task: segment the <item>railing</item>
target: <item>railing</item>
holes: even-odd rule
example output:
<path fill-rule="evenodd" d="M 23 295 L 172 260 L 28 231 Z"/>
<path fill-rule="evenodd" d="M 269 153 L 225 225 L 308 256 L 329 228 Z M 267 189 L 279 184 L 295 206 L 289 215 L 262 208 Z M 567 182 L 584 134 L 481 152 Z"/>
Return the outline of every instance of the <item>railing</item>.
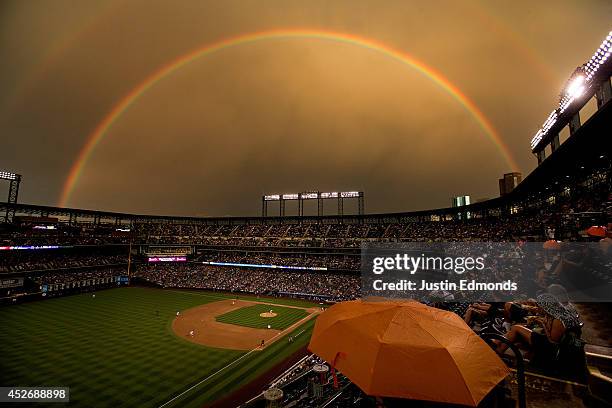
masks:
<path fill-rule="evenodd" d="M 505 337 L 497 333 L 484 333 L 480 336 L 492 347 L 496 346 L 493 340 L 501 341 L 500 342 L 506 345 L 511 349 L 515 356 L 517 365 L 516 369 L 516 373 L 518 389 L 518 400 L 519 408 L 526 408 L 525 379 L 525 365 L 523 357 L 517 346 L 515 345 Z"/>

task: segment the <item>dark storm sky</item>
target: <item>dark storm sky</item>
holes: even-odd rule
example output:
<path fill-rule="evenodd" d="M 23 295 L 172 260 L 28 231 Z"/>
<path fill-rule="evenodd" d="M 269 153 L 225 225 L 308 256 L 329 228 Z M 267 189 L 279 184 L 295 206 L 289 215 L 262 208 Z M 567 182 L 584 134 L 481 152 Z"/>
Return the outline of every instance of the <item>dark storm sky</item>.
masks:
<path fill-rule="evenodd" d="M 367 212 L 398 211 L 448 206 L 452 195 L 469 194 L 474 198 L 497 196 L 497 177 L 511 170 L 494 144 L 459 103 L 423 74 L 382 54 L 353 45 L 310 39 L 281 39 L 231 47 L 187 65 L 153 86 L 113 124 L 85 167 L 68 204 L 77 207 L 129 212 L 195 215 L 258 215 L 261 195 L 266 192 L 365 190 Z M 57 205 L 68 172 L 93 129 L 128 92 L 162 66 L 191 51 L 221 39 L 263 30 L 299 28 L 340 32 L 365 37 L 408 53 L 439 71 L 476 103 L 500 133 L 524 175 L 531 171 L 536 163 L 528 148 L 531 137 L 555 105 L 559 91 L 574 68 L 586 61 L 612 27 L 612 1 L 541 1 L 315 1 L 259 0 L 189 1 L 113 0 L 106 2 L 67 0 L 0 0 L 0 168 L 24 174 L 20 202 Z"/>

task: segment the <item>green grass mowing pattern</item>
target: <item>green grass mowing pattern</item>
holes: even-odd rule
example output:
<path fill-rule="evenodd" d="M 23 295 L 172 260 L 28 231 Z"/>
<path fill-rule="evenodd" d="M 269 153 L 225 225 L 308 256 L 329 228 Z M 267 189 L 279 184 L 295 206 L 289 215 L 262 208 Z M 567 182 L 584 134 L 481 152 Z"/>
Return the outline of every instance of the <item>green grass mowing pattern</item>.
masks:
<path fill-rule="evenodd" d="M 0 359 L 0 386 L 71 386 L 71 406 L 96 407 L 157 407 L 188 387 L 220 369 L 245 353 L 238 351 L 215 349 L 193 344 L 174 335 L 171 330 L 171 322 L 177 310 L 182 310 L 219 299 L 219 294 L 207 298 L 206 294 L 138 288 L 122 288 L 98 292 L 94 300 L 90 294 L 78 295 L 0 308 L 0 340 L 3 355 Z M 208 389 L 207 384 L 202 384 L 200 399 L 205 398 L 209 401 L 238 386 L 239 380 L 234 373 L 253 363 L 253 359 L 265 354 L 272 364 L 281 360 L 266 350 L 255 356 L 248 356 L 224 373 L 224 379 L 233 379 L 217 392 Z M 49 404 L 58 408 L 64 404 Z"/>
<path fill-rule="evenodd" d="M 306 317 L 308 313 L 302 309 L 277 306 L 262 304 L 255 305 L 241 308 L 216 317 L 216 321 L 235 325 L 261 329 L 266 328 L 270 325 L 272 329 L 283 330 L 289 327 L 293 324 Z M 261 313 L 269 312 L 271 310 L 278 315 L 270 318 L 260 317 Z"/>
<path fill-rule="evenodd" d="M 213 378 L 197 387 L 190 392 L 170 403 L 163 408 L 200 408 L 205 404 L 227 395 L 230 388 L 237 389 L 247 384 L 309 343 L 316 319 L 312 318 L 289 333 L 285 338 L 277 340 L 262 351 L 254 352 L 240 364 L 223 371 Z M 287 337 L 292 335 L 295 340 L 288 344 Z"/>

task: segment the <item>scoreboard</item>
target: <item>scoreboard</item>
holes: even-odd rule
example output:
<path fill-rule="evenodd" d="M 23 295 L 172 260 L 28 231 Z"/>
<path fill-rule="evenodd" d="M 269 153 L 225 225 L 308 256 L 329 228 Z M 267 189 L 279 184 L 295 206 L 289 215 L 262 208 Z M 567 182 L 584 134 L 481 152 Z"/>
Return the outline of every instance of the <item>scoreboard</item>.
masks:
<path fill-rule="evenodd" d="M 0 288 L 4 289 L 5 288 L 12 288 L 19 287 L 23 286 L 24 282 L 24 278 L 4 278 L 0 279 Z"/>

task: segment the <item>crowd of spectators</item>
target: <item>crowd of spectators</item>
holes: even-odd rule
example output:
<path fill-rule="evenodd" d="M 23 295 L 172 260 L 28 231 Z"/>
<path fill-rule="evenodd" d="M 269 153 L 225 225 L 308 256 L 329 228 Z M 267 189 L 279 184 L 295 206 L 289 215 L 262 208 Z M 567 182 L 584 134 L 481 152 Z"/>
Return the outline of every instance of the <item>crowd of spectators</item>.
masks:
<path fill-rule="evenodd" d="M 437 242 L 460 241 L 508 241 L 515 242 L 520 240 L 535 241 L 548 239 L 550 229 L 556 230 L 557 238 L 576 240 L 584 214 L 604 218 L 610 206 L 607 192 L 597 194 L 580 196 L 565 200 L 561 197 L 547 207 L 524 211 L 520 214 L 482 218 L 473 214 L 464 214 L 462 219 L 439 219 L 434 217 L 430 220 L 410 220 L 399 222 L 328 224 L 317 223 L 307 224 L 239 225 L 207 225 L 163 224 L 138 224 L 135 233 L 137 242 L 149 244 L 194 244 L 216 247 L 263 248 L 286 247 L 291 248 L 358 248 L 365 242 Z"/>
<path fill-rule="evenodd" d="M 365 243 L 430 242 L 512 242 L 556 240 L 580 240 L 585 221 L 607 219 L 610 209 L 609 184 L 601 183 L 594 187 L 572 186 L 572 194 L 561 192 L 552 197 L 544 192 L 538 199 L 530 198 L 513 208 L 506 207 L 502 216 L 499 209 L 491 208 L 489 213 L 464 212 L 451 218 L 441 212 L 428 215 L 407 215 L 401 219 L 394 216 L 359 218 L 347 217 L 344 224 L 325 218 L 296 220 L 293 224 L 270 219 L 258 224 L 244 224 L 228 220 L 226 224 L 166 219 L 162 222 L 137 221 L 128 230 L 115 225 L 85 224 L 55 224 L 53 229 L 35 229 L 31 217 L 28 222 L 0 229 L 0 245 L 75 245 L 84 250 L 75 252 L 60 250 L 10 250 L 0 252 L 0 273 L 7 273 L 89 267 L 127 263 L 127 242 L 131 242 L 143 257 L 154 253 L 174 255 L 178 253 L 187 254 L 191 262 L 183 264 L 142 265 L 137 269 L 141 277 L 164 286 L 189 286 L 231 291 L 312 293 L 342 299 L 354 298 L 359 292 L 359 283 L 356 274 L 336 273 L 358 271 L 360 266 L 359 248 Z M 305 270 L 220 267 L 202 265 L 202 261 L 300 267 Z M 540 265 L 528 278 L 542 287 L 555 283 L 553 273 L 541 273 Z M 110 243 L 120 243 L 124 245 L 107 245 L 116 249 L 96 252 Z M 327 273 L 306 268 L 327 269 Z"/>
<path fill-rule="evenodd" d="M 32 280 L 40 285 L 47 285 L 62 284 L 66 285 L 75 282 L 88 282 L 92 285 L 117 276 L 126 275 L 128 271 L 124 268 L 100 267 L 98 268 L 90 268 L 83 270 L 64 272 L 59 271 L 49 272 L 33 277 Z"/>
<path fill-rule="evenodd" d="M 236 247 L 257 247 L 334 248 L 359 248 L 362 242 L 374 241 L 381 242 L 418 242 L 460 240 L 480 240 L 484 239 L 497 240 L 528 238 L 536 240 L 544 235 L 543 223 L 535 222 L 534 217 L 526 218 L 517 217 L 511 220 L 499 218 L 447 221 L 426 221 L 399 223 L 365 224 L 337 224 L 275 225 L 256 228 L 247 225 L 225 226 L 192 226 L 191 235 L 184 235 L 184 225 L 161 224 L 153 226 L 142 225 L 137 240 L 149 244 L 173 243 Z"/>
<path fill-rule="evenodd" d="M 34 226 L 30 224 L 26 225 L 14 224 L 9 226 L 0 224 L 0 246 L 30 246 L 51 245 L 64 246 L 87 245 L 91 246 L 100 245 L 124 245 L 129 244 L 132 240 L 132 234 L 128 231 L 118 231 L 114 225 L 106 225 L 95 227 L 88 224 L 84 224 L 79 226 L 72 226 L 58 222 L 51 225 L 46 225 L 49 229 L 38 229 Z"/>
<path fill-rule="evenodd" d="M 529 364 L 536 366 L 558 375 L 568 375 L 573 379 L 584 380 L 584 355 L 582 335 L 583 322 L 575 305 L 571 303 L 563 287 L 559 285 L 552 285 L 534 298 L 518 299 L 514 301 L 476 302 L 469 304 L 452 304 L 450 310 L 464 317 L 465 321 L 478 333 L 495 333 L 504 336 L 507 341 L 493 340 L 497 352 L 508 361 L 513 360 L 514 351 L 510 352 L 509 348 L 511 344 L 518 349 Z"/>
<path fill-rule="evenodd" d="M 287 296 L 334 301 L 353 299 L 359 297 L 360 289 L 360 277 L 356 275 L 350 275 L 326 273 L 319 271 L 290 271 L 260 268 L 253 269 L 205 265 L 193 263 L 176 263 L 172 264 L 144 264 L 137 267 L 134 276 L 148 281 L 163 287 L 192 288 L 208 289 L 229 292 Z"/>
<path fill-rule="evenodd" d="M 0 273 L 20 272 L 73 268 L 120 264 L 127 264 L 127 252 L 123 254 L 117 253 L 113 250 L 111 253 L 98 251 L 94 249 L 85 252 L 81 251 L 76 252 L 53 249 L 46 249 L 44 250 L 22 250 L 0 251 Z"/>
<path fill-rule="evenodd" d="M 429 216 L 408 214 L 400 220 L 391 216 L 369 218 L 361 224 L 357 218 L 346 217 L 345 223 L 335 223 L 323 218 L 317 219 L 310 218 L 292 223 L 276 223 L 275 219 L 258 224 L 229 223 L 225 224 L 203 221 L 167 220 L 160 222 L 137 221 L 132 225 L 125 225 L 112 222 L 84 223 L 48 222 L 39 230 L 34 217 L 27 218 L 27 222 L 0 225 L 0 246 L 57 245 L 125 245 L 132 243 L 139 245 L 202 245 L 215 247 L 266 248 L 284 247 L 289 248 L 359 248 L 363 242 L 436 242 L 460 240 L 493 241 L 543 240 L 547 238 L 547 229 L 552 228 L 557 231 L 557 239 L 575 239 L 576 230 L 584 214 L 607 214 L 611 211 L 609 182 L 601 182 L 603 176 L 594 175 L 600 182 L 591 186 L 585 181 L 569 184 L 553 196 L 544 189 L 537 198 L 529 197 L 512 208 L 491 208 L 488 214 L 480 213 L 465 213 L 451 218 L 443 213 L 433 213 Z"/>

